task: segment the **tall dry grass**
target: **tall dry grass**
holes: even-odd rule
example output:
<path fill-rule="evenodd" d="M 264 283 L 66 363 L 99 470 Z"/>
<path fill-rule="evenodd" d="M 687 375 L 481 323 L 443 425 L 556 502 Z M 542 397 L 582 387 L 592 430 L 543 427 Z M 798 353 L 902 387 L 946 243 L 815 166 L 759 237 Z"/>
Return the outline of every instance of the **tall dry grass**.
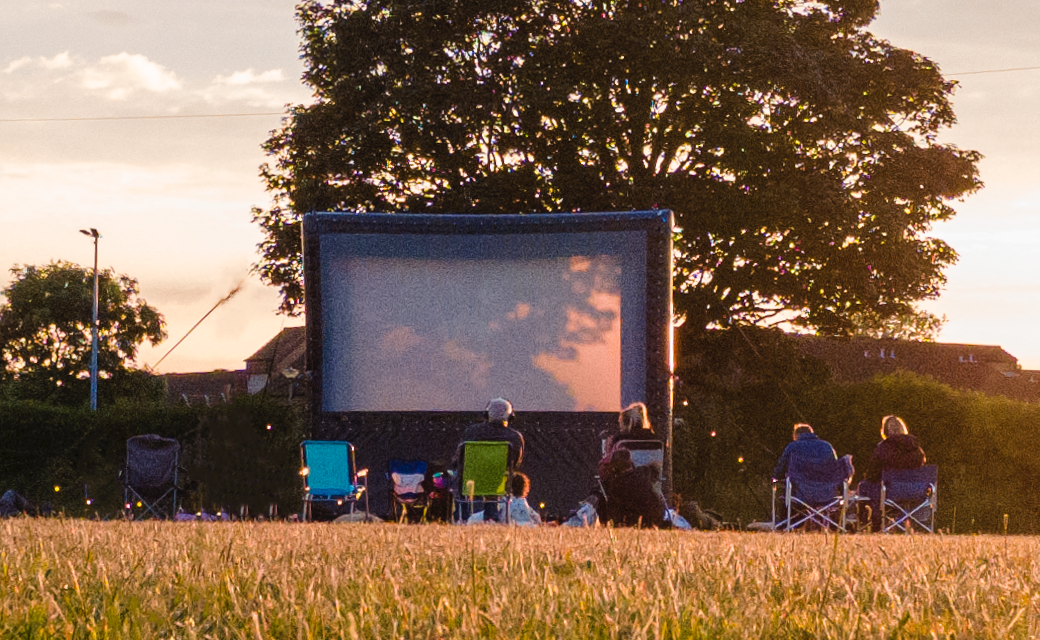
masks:
<path fill-rule="evenodd" d="M 525 638 L 1023 638 L 1036 636 L 1040 627 L 1040 540 L 1029 537 L 907 537 L 705 533 L 624 530 L 516 529 L 481 527 L 251 523 L 128 523 L 17 519 L 0 522 L 0 638 Z"/>

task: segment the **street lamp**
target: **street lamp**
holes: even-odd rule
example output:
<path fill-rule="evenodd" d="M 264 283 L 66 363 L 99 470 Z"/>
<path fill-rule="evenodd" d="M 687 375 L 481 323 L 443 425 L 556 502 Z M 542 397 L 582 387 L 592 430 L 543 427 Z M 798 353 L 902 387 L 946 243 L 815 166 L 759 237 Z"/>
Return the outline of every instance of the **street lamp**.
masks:
<path fill-rule="evenodd" d="M 99 233 L 96 228 L 91 227 L 89 231 L 80 229 L 80 233 L 92 237 L 94 242 L 93 294 L 92 341 L 90 372 L 91 379 L 90 394 L 90 407 L 92 411 L 97 411 L 98 361 L 98 309 L 99 305 L 98 276 L 98 245 Z"/>

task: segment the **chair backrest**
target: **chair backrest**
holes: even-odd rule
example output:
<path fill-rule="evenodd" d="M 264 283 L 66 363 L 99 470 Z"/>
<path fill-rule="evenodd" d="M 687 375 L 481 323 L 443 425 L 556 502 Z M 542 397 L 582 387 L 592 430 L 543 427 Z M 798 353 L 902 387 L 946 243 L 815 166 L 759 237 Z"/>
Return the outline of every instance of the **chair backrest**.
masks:
<path fill-rule="evenodd" d="M 172 485 L 176 482 L 176 475 L 180 446 L 177 440 L 166 438 L 153 434 L 132 437 L 127 440 L 126 481 L 128 485 L 137 489 L 160 488 Z"/>
<path fill-rule="evenodd" d="M 633 465 L 637 467 L 647 466 L 651 464 L 656 464 L 660 467 L 663 466 L 664 456 L 664 443 L 658 440 L 621 440 L 615 443 L 615 448 L 624 448 L 630 451 Z"/>
<path fill-rule="evenodd" d="M 843 483 L 851 477 L 853 471 L 850 456 L 845 456 L 835 460 L 815 460 L 792 457 L 788 469 L 788 476 L 792 482 L 795 496 L 808 503 L 825 504 L 843 492 Z"/>
<path fill-rule="evenodd" d="M 504 441 L 473 441 L 462 443 L 463 450 L 461 480 L 458 489 L 461 495 L 490 496 L 504 496 L 506 492 L 506 485 L 509 472 L 509 443 Z"/>
<path fill-rule="evenodd" d="M 418 460 L 408 460 L 390 459 L 389 464 L 389 473 L 394 493 L 399 496 L 411 494 L 419 494 L 425 492 L 422 484 L 426 476 L 428 465 L 426 461 Z"/>
<path fill-rule="evenodd" d="M 882 474 L 882 482 L 885 486 L 887 500 L 897 501 L 922 500 L 927 497 L 930 488 L 937 486 L 937 465 L 926 465 L 915 469 L 885 469 Z"/>
<path fill-rule="evenodd" d="M 354 460 L 354 447 L 347 441 L 304 441 L 301 445 L 303 463 L 308 472 L 304 476 L 306 490 L 311 494 L 330 495 L 348 495 L 354 492 L 357 484 L 356 471 Z"/>

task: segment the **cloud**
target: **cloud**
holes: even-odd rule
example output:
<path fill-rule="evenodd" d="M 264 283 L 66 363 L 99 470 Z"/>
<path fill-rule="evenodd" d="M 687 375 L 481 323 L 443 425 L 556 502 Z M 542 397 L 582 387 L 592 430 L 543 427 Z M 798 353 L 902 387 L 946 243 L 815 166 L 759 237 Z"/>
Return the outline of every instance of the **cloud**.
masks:
<path fill-rule="evenodd" d="M 47 56 L 25 56 L 0 60 L 0 104 L 8 118 L 77 118 L 128 115 L 196 114 L 259 111 L 280 111 L 285 104 L 306 101 L 309 94 L 300 83 L 285 74 L 281 68 L 235 70 L 227 74 L 193 77 L 191 67 L 174 69 L 145 55 L 128 51 L 93 59 L 67 51 Z"/>
<path fill-rule="evenodd" d="M 165 93 L 180 89 L 182 84 L 175 74 L 159 64 L 151 61 L 143 55 L 124 53 L 101 58 L 98 63 L 83 69 L 81 76 L 82 86 L 89 90 L 103 92 L 106 97 L 112 100 L 124 100 L 137 91 L 143 90 L 155 93 Z"/>
<path fill-rule="evenodd" d="M 56 55 L 52 58 L 47 58 L 42 56 L 35 58 L 27 56 L 17 59 L 9 63 L 1 72 L 7 74 L 12 74 L 20 69 L 29 69 L 36 67 L 46 70 L 57 70 L 66 69 L 72 67 L 74 62 L 68 51 Z"/>
<path fill-rule="evenodd" d="M 281 69 L 272 69 L 256 75 L 251 68 L 244 71 L 235 72 L 230 76 L 217 76 L 213 82 L 216 85 L 228 85 L 235 86 L 262 83 L 280 82 L 284 79 L 284 75 Z"/>
<path fill-rule="evenodd" d="M 254 107 L 282 107 L 287 101 L 284 95 L 278 95 L 271 90 L 259 85 L 271 85 L 285 82 L 285 76 L 281 69 L 273 69 L 259 73 L 250 68 L 244 71 L 239 71 L 227 76 L 219 75 L 211 81 L 210 85 L 201 92 L 202 97 L 209 103 L 216 104 L 235 102 L 242 102 Z"/>

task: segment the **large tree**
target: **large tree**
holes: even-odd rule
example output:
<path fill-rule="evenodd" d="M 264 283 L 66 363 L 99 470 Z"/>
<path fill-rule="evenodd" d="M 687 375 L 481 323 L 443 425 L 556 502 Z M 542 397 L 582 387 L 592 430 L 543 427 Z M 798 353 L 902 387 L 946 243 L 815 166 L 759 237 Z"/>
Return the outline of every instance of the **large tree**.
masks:
<path fill-rule="evenodd" d="M 92 340 L 93 269 L 66 262 L 57 262 L 44 266 L 22 266 L 11 269 L 14 279 L 2 293 L 6 300 L 0 307 L 0 373 L 17 382 L 17 396 L 67 403 L 80 401 L 86 398 Z M 156 345 L 166 337 L 163 315 L 140 298 L 137 280 L 107 269 L 99 271 L 99 338 L 98 361 L 99 377 L 116 383 L 122 388 L 142 389 L 141 376 L 133 369 L 138 348 L 145 340 Z M 100 392 L 112 385 L 103 383 Z"/>
<path fill-rule="evenodd" d="M 295 107 L 264 147 L 273 160 L 260 169 L 275 202 L 253 214 L 265 234 L 257 269 L 268 282 L 282 288 L 284 312 L 298 313 L 302 302 L 300 216 L 313 210 L 455 213 L 564 212 L 670 208 L 678 215 L 676 309 L 698 327 L 786 321 L 828 333 L 848 333 L 858 312 L 913 317 L 917 301 L 937 296 L 956 254 L 945 242 L 928 236 L 932 223 L 954 215 L 949 203 L 977 189 L 977 153 L 937 142 L 937 134 L 955 121 L 949 100 L 953 88 L 931 60 L 877 38 L 867 28 L 877 11 L 877 0 L 365 0 L 329 2 L 306 0 L 298 6 L 306 83 L 314 90 L 314 104 Z"/>

